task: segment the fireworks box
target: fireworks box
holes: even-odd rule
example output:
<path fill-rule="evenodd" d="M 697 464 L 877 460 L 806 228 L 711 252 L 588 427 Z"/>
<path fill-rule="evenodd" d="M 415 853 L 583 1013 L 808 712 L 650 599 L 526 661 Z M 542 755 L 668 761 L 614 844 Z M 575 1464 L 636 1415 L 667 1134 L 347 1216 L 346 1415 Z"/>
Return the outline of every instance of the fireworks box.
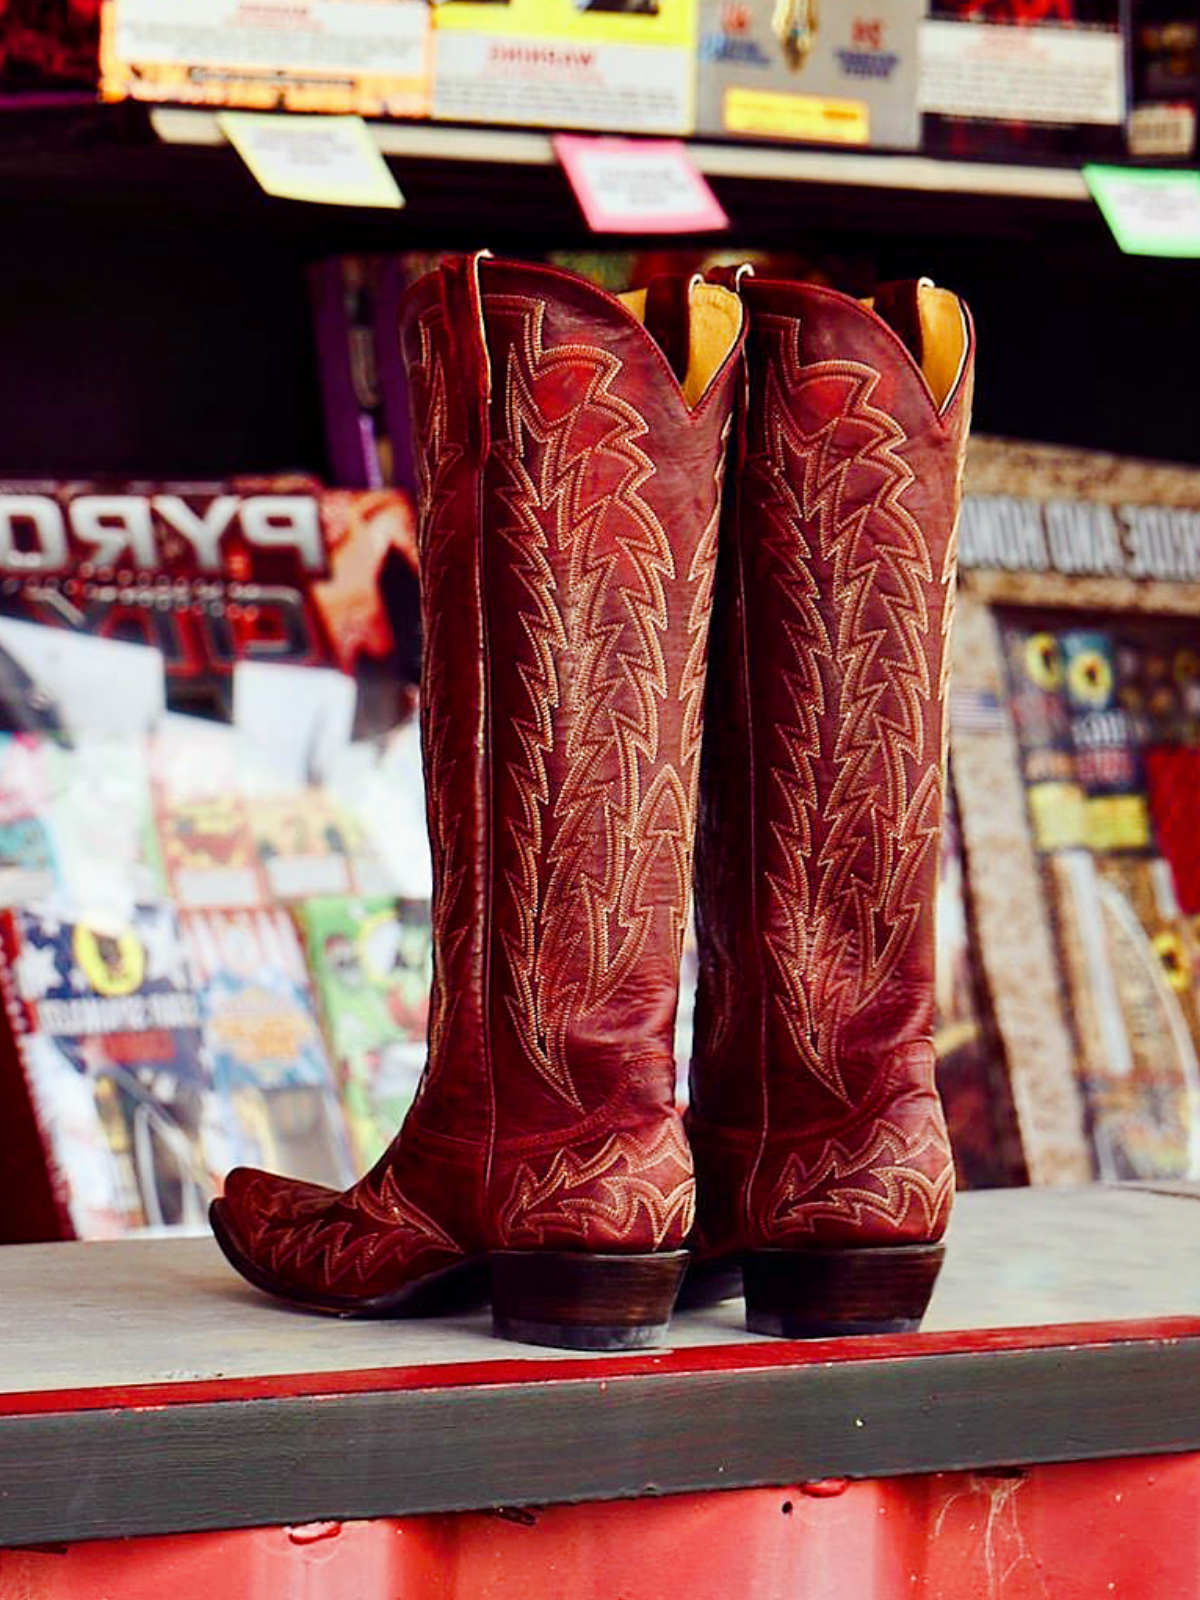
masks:
<path fill-rule="evenodd" d="M 951 694 L 952 761 L 978 947 L 1020 1127 L 1024 1158 L 1033 1182 L 1200 1178 L 1200 850 L 1195 823 L 1200 757 L 1200 472 L 1087 452 L 976 439 L 969 458 L 960 548 L 961 581 Z"/>
<path fill-rule="evenodd" d="M 0 1238 L 98 1237 L 134 1230 L 203 1227 L 205 1206 L 229 1166 L 245 1159 L 337 1185 L 351 1174 L 347 1111 L 338 1101 L 334 1043 L 323 1038 L 301 931 L 306 903 L 369 895 L 374 916 L 395 896 L 427 923 L 430 877 L 424 830 L 416 708 L 418 645 L 413 503 L 402 490 L 328 491 L 302 477 L 205 484 L 0 481 L 0 970 L 8 1026 L 0 1040 Z M 413 1052 L 413 1014 L 382 1016 L 373 1047 Z"/>
<path fill-rule="evenodd" d="M 915 148 L 921 137 L 916 93 L 919 20 L 923 12 L 923 0 L 880 0 L 868 7 L 818 5 L 816 0 L 700 0 L 697 60 L 697 133 L 897 148 Z"/>
<path fill-rule="evenodd" d="M 225 0 L 104 0 L 101 46 L 102 91 L 108 99 L 132 98 L 199 105 L 386 116 L 422 116 L 428 113 L 429 9 L 423 0 L 264 0 L 252 5 Z"/>
<path fill-rule="evenodd" d="M 923 143 L 933 154 L 1025 158 L 1090 156 L 1116 158 L 1123 154 L 1127 95 L 1127 55 L 1120 0 L 931 0 L 929 15 L 921 25 L 919 103 L 924 116 Z"/>
<path fill-rule="evenodd" d="M 441 119 L 659 134 L 688 134 L 693 129 L 695 0 L 502 0 L 443 0 L 434 11 L 433 115 Z"/>

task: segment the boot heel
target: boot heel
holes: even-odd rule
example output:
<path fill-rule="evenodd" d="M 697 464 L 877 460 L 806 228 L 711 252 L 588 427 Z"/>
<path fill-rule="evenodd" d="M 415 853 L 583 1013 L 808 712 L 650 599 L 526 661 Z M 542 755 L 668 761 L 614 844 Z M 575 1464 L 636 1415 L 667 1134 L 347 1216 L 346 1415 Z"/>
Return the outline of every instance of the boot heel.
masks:
<path fill-rule="evenodd" d="M 496 1336 L 521 1342 L 572 1349 L 606 1351 L 643 1348 L 663 1342 L 688 1259 L 687 1251 L 632 1255 L 539 1251 L 535 1252 L 496 1252 L 491 1256 L 493 1325 Z"/>
<path fill-rule="evenodd" d="M 916 1331 L 925 1312 L 944 1256 L 942 1244 L 877 1248 L 754 1251 L 743 1259 L 747 1329 L 790 1339 Z"/>

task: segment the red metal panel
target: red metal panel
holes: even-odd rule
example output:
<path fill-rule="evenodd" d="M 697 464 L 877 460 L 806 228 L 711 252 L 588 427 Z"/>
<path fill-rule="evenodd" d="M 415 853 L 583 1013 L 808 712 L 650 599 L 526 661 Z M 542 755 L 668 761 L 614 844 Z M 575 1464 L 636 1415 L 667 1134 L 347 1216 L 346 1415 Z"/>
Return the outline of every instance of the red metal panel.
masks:
<path fill-rule="evenodd" d="M 1200 1600 L 1200 1455 L 1015 1468 L 1008 1474 L 956 1474 L 649 1499 L 505 1513 L 479 1513 L 190 1535 L 0 1553 L 0 1595 L 5 1600 L 390 1600 L 753 1600 L 1105 1600 Z"/>

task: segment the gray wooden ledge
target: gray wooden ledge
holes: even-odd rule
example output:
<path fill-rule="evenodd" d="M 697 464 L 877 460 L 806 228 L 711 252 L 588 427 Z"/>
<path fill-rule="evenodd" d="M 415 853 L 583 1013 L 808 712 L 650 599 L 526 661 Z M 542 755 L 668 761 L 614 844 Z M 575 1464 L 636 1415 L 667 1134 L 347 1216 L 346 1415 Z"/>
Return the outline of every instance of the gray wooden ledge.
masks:
<path fill-rule="evenodd" d="M 677 1318 L 669 1352 L 627 1357 L 570 1356 L 492 1340 L 485 1317 L 405 1323 L 346 1323 L 282 1309 L 240 1285 L 206 1239 L 0 1249 L 0 1545 L 582 1500 L 1200 1449 L 1200 1189 L 1163 1193 L 1141 1188 L 998 1192 L 960 1197 L 944 1275 L 922 1335 L 804 1345 L 746 1336 L 736 1305 Z"/>

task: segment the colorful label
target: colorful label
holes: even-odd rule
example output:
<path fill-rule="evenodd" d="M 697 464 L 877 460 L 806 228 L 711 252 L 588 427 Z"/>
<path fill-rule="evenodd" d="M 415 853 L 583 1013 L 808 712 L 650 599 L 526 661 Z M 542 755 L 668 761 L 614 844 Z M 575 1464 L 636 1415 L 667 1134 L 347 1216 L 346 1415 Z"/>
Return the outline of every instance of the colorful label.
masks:
<path fill-rule="evenodd" d="M 263 903 L 267 893 L 245 805 L 238 791 L 234 742 L 229 730 L 192 719 L 182 719 L 155 741 L 152 750 L 153 785 L 159 833 L 167 876 L 181 908 L 252 906 Z"/>
<path fill-rule="evenodd" d="M 287 794 L 254 796 L 247 803 L 258 852 L 272 893 L 278 901 L 299 900 L 313 896 L 346 893 L 350 888 L 347 857 L 348 839 L 338 813 L 324 792 L 314 786 Z"/>
<path fill-rule="evenodd" d="M 432 967 L 432 949 L 428 902 L 387 899 L 361 900 L 339 898 L 310 901 L 298 912 L 329 1042 L 338 1062 L 340 1091 L 361 1164 L 370 1165 L 394 1135 L 416 1091 L 425 1058 L 425 1038 Z"/>
<path fill-rule="evenodd" d="M 436 118 L 659 134 L 685 134 L 693 131 L 694 0 L 644 0 L 625 7 L 594 0 L 575 5 L 569 0 L 447 0 L 434 10 L 433 114 Z"/>
<path fill-rule="evenodd" d="M 919 96 L 921 111 L 955 116 L 1072 125 L 1120 126 L 1125 114 L 1124 43 L 1119 29 L 1042 26 L 1026 27 L 971 21 L 927 19 L 921 23 Z"/>
<path fill-rule="evenodd" d="M 399 117 L 428 114 L 429 9 L 419 0 L 263 0 L 253 5 L 234 0 L 106 0 L 101 46 L 103 92 L 108 99 L 135 98 L 191 104 Z"/>
<path fill-rule="evenodd" d="M 917 29 L 922 7 L 918 0 L 882 0 L 868 8 L 797 0 L 700 0 L 697 64 L 697 132 L 794 141 L 913 148 L 919 143 L 920 127 L 916 104 Z"/>
<path fill-rule="evenodd" d="M 1071 735 L 1071 722 L 1065 687 L 1065 666 L 1058 636 L 1049 630 L 1007 626 L 1003 634 L 1010 689 L 1010 708 L 1021 753 L 1022 769 L 1036 849 L 1045 852 L 1074 848 L 1085 842 L 1087 823 L 1085 796 L 1077 777 Z"/>
<path fill-rule="evenodd" d="M 303 954 L 293 921 L 286 912 L 278 910 L 188 913 L 181 922 L 200 1003 L 205 1046 L 228 1145 L 220 1167 L 248 1164 L 341 1188 L 351 1179 L 351 1165 L 329 1061 L 314 1011 Z"/>

